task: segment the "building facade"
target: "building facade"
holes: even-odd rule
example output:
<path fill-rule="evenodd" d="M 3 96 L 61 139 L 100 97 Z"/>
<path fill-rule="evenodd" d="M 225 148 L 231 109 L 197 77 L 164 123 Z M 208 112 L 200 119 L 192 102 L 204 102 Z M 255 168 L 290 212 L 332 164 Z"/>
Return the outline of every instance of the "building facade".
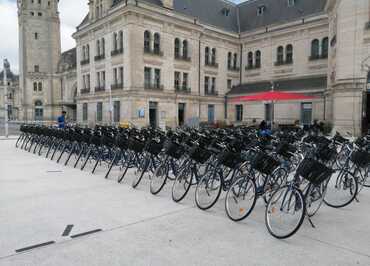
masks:
<path fill-rule="evenodd" d="M 17 120 L 19 117 L 19 110 L 21 106 L 19 86 L 19 76 L 15 74 L 11 71 L 11 67 L 9 62 L 5 59 L 4 68 L 0 73 L 0 120 L 3 120 L 5 117 L 5 107 L 4 105 L 5 101 L 8 105 L 7 107 L 8 117 L 9 120 Z M 6 85 L 4 82 L 4 72 L 6 72 Z M 7 95 L 5 95 L 5 85 L 7 86 Z"/>

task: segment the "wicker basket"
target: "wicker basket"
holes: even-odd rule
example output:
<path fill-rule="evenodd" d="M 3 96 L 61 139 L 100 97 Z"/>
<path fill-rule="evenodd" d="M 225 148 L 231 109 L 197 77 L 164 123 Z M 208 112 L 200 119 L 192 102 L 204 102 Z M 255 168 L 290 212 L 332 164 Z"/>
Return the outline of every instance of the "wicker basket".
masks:
<path fill-rule="evenodd" d="M 189 154 L 190 158 L 197 162 L 201 164 L 205 163 L 210 157 L 211 156 L 211 152 L 196 145 L 190 149 L 190 150 Z"/>
<path fill-rule="evenodd" d="M 219 163 L 230 168 L 234 168 L 243 161 L 240 153 L 239 153 L 228 151 L 227 150 L 222 152 L 218 155 L 218 159 L 217 157 Z"/>
<path fill-rule="evenodd" d="M 261 152 L 257 154 L 252 163 L 252 168 L 263 174 L 270 175 L 271 175 L 274 170 L 280 165 L 280 163 L 272 157 L 263 152 Z"/>
<path fill-rule="evenodd" d="M 310 182 L 315 185 L 319 185 L 330 177 L 332 173 L 332 170 L 327 167 L 323 164 L 315 160 L 310 158 L 307 158 L 302 161 L 297 169 L 296 173 Z"/>
<path fill-rule="evenodd" d="M 145 144 L 141 141 L 133 137 L 129 139 L 128 144 L 128 149 L 133 151 L 137 153 L 141 153 L 143 151 Z"/>
<path fill-rule="evenodd" d="M 351 161 L 356 164 L 356 165 L 360 167 L 364 167 L 370 164 L 370 154 L 368 152 L 364 151 L 355 151 L 357 152 L 353 152 L 351 156 Z"/>
<path fill-rule="evenodd" d="M 156 156 L 157 155 L 162 151 L 163 147 L 163 143 L 157 143 L 157 142 L 153 140 L 149 140 L 146 144 L 145 150 L 149 152 L 151 154 Z"/>
<path fill-rule="evenodd" d="M 164 147 L 165 149 L 165 153 L 170 156 L 176 159 L 180 159 L 184 153 L 184 149 L 182 146 L 175 142 L 170 141 L 166 143 Z"/>

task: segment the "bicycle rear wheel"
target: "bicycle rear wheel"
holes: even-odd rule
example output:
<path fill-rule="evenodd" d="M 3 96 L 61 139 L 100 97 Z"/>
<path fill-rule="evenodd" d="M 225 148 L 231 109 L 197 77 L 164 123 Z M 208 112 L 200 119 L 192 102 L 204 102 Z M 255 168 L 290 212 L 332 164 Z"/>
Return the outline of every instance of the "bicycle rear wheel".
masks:
<path fill-rule="evenodd" d="M 225 200 L 225 208 L 227 215 L 231 220 L 236 221 L 240 221 L 248 217 L 253 210 L 255 206 L 257 198 L 256 187 L 255 182 L 251 179 L 247 177 L 242 177 L 235 181 L 227 192 Z"/>
<path fill-rule="evenodd" d="M 209 172 L 202 177 L 197 185 L 195 194 L 195 198 L 196 204 L 201 210 L 205 210 L 209 209 L 214 206 L 214 205 L 217 201 L 221 193 L 222 185 L 222 181 L 220 176 L 216 170 L 216 169 L 213 171 Z"/>
<path fill-rule="evenodd" d="M 317 186 L 316 186 L 312 184 L 309 186 L 307 195 L 305 195 L 306 204 L 307 216 L 312 217 L 317 213 L 321 206 L 323 202 L 325 196 L 326 190 L 326 186 L 327 182 L 324 182 Z"/>
<path fill-rule="evenodd" d="M 150 163 L 150 159 L 146 156 L 144 156 L 141 160 L 136 171 L 135 170 L 134 178 L 132 183 L 132 187 L 135 188 L 139 185 L 144 175 L 147 171 L 149 167 Z"/>
<path fill-rule="evenodd" d="M 265 223 L 268 230 L 270 234 L 276 238 L 281 239 L 289 238 L 297 232 L 301 226 L 303 222 L 305 215 L 305 203 L 302 192 L 298 189 L 292 186 L 284 186 L 275 192 L 270 199 L 267 205 L 265 213 Z"/>
<path fill-rule="evenodd" d="M 176 178 L 173 184 L 172 189 L 172 198 L 175 202 L 179 202 L 183 200 L 186 196 L 192 184 L 193 175 L 190 164 L 182 169 Z"/>
<path fill-rule="evenodd" d="M 164 162 L 159 165 L 159 166 L 155 171 L 152 177 L 150 184 L 150 192 L 154 195 L 158 194 L 163 188 L 166 183 L 168 177 L 168 173 L 169 169 L 168 160 L 165 160 Z"/>

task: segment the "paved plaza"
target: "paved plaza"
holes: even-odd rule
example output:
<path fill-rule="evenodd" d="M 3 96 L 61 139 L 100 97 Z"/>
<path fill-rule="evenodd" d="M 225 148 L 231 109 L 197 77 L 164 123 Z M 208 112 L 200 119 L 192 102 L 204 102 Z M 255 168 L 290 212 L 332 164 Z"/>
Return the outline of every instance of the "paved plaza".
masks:
<path fill-rule="evenodd" d="M 323 207 L 314 219 L 315 230 L 306 219 L 301 229 L 293 238 L 281 241 L 270 236 L 264 224 L 264 205 L 260 202 L 251 216 L 243 222 L 234 223 L 225 216 L 223 197 L 211 211 L 204 212 L 195 207 L 193 189 L 183 203 L 177 204 L 172 201 L 170 193 L 171 185 L 167 184 L 164 191 L 158 196 L 150 195 L 148 182 L 144 182 L 135 190 L 131 188 L 132 171 L 123 184 L 116 183 L 117 171 L 113 172 L 110 179 L 104 179 L 105 168 L 100 167 L 95 175 L 90 174 L 91 166 L 83 172 L 15 148 L 15 140 L 0 140 L 0 265 L 54 265 L 90 265 L 256 265 L 370 265 L 370 191 L 363 191 L 359 197 L 360 202 L 339 210 Z M 31 249 L 26 248 L 45 243 L 49 245 Z"/>

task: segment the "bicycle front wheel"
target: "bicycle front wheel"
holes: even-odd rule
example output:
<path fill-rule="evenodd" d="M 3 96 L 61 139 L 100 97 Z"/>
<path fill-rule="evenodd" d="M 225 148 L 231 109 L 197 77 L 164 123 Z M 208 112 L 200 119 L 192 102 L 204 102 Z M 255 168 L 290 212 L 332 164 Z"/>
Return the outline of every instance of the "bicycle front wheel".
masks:
<path fill-rule="evenodd" d="M 192 184 L 192 180 L 193 176 L 191 167 L 187 166 L 180 171 L 173 184 L 172 189 L 172 198 L 175 202 L 179 202 L 185 198 Z"/>
<path fill-rule="evenodd" d="M 150 159 L 145 156 L 141 159 L 141 160 L 139 164 L 138 163 L 138 167 L 135 172 L 132 184 L 132 187 L 135 188 L 139 185 L 144 175 L 148 170 L 150 163 Z"/>
<path fill-rule="evenodd" d="M 222 185 L 221 177 L 218 173 L 217 175 L 217 171 L 211 171 L 202 177 L 197 185 L 195 194 L 195 198 L 196 204 L 201 210 L 205 210 L 209 209 L 214 206 L 214 205 L 217 201 L 221 193 Z"/>
<path fill-rule="evenodd" d="M 167 161 L 164 161 L 163 163 L 159 165 L 159 166 L 155 171 L 152 177 L 150 184 L 150 192 L 154 195 L 158 194 L 163 188 L 166 183 L 168 176 L 169 166 Z"/>
<path fill-rule="evenodd" d="M 281 239 L 288 238 L 292 236 L 298 231 L 302 224 L 305 216 L 305 203 L 302 192 L 298 189 L 292 186 L 284 186 L 279 189 L 273 194 L 268 203 L 266 208 L 265 215 L 265 223 L 268 230 L 270 234 L 276 238 Z"/>

